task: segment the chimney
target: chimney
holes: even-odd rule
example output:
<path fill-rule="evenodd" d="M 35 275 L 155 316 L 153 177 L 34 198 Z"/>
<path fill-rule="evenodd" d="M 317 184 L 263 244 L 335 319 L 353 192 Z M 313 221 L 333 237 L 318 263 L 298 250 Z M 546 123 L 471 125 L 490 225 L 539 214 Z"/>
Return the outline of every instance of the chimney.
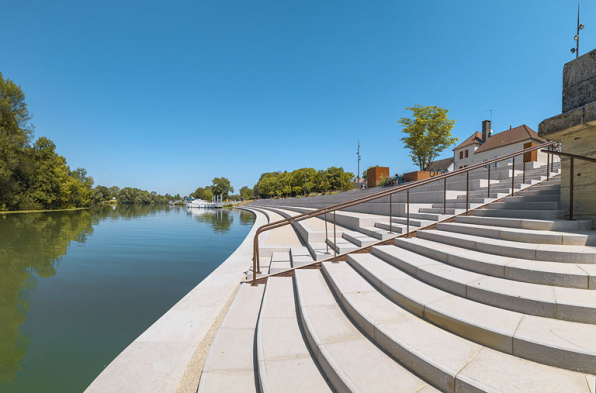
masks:
<path fill-rule="evenodd" d="M 489 120 L 484 120 L 482 123 L 482 143 L 486 142 L 489 137 L 490 137 L 491 125 L 491 121 Z"/>

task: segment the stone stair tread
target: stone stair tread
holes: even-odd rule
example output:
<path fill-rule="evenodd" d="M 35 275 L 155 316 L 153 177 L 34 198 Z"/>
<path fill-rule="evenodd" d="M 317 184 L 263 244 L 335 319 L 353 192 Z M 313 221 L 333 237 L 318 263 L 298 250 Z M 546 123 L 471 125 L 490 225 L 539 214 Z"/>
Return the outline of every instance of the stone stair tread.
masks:
<path fill-rule="evenodd" d="M 522 243 L 514 241 L 488 238 L 480 236 L 434 230 L 426 230 L 417 232 L 417 237 L 423 238 L 443 243 L 447 243 L 461 247 L 487 253 L 518 258 L 569 263 L 589 263 L 596 264 L 596 248 L 587 246 L 558 245 L 550 244 L 538 244 Z"/>
<path fill-rule="evenodd" d="M 473 216 L 492 217 L 523 218 L 538 219 L 561 219 L 565 217 L 565 212 L 562 210 L 544 210 L 502 209 L 477 209 L 473 211 Z"/>
<path fill-rule="evenodd" d="M 320 372 L 307 347 L 301 332 L 296 313 L 293 283 L 292 277 L 274 277 L 268 279 L 263 299 L 257 332 L 257 354 L 260 383 L 263 391 L 272 393 L 277 392 L 298 391 L 307 392 L 322 392 L 331 391 L 323 376 Z"/>
<path fill-rule="evenodd" d="M 412 392 L 427 387 L 426 383 L 389 357 L 365 337 L 349 320 L 338 305 L 321 272 L 317 270 L 300 270 L 296 272 L 295 279 L 300 313 L 308 341 L 322 368 L 334 388 L 339 391 L 347 390 L 365 392 Z"/>
<path fill-rule="evenodd" d="M 596 292 L 577 288 L 562 288 L 545 285 L 523 282 L 479 274 L 455 267 L 401 248 L 393 246 L 376 246 L 372 248 L 372 253 L 398 268 L 405 271 L 426 283 L 453 294 L 483 303 L 527 314 L 587 323 L 596 323 Z M 561 302 L 556 295 L 561 290 Z"/>
<path fill-rule="evenodd" d="M 527 315 L 517 312 L 503 309 L 453 295 L 417 280 L 373 255 L 363 254 L 355 254 L 348 257 L 348 262 L 371 282 L 374 286 L 399 305 L 445 330 L 452 332 L 467 339 L 503 352 L 553 366 L 579 371 L 592 373 L 596 372 L 596 341 L 593 337 L 596 332 L 596 326 L 594 325 Z M 398 270 L 398 279 L 388 269 Z"/>
<path fill-rule="evenodd" d="M 363 233 L 355 231 L 348 231 L 343 233 L 343 238 L 347 240 L 353 244 L 358 247 L 363 247 L 377 243 L 380 240 Z"/>
<path fill-rule="evenodd" d="M 423 238 L 395 239 L 395 244 L 399 247 L 407 249 L 415 253 L 444 262 L 457 267 L 479 273 L 519 281 L 529 282 L 538 284 L 589 289 L 596 289 L 591 283 L 594 279 L 590 271 L 586 271 L 586 266 L 594 266 L 593 272 L 596 273 L 596 265 L 580 265 L 543 261 L 530 260 L 492 255 L 447 244 L 437 243 Z"/>
<path fill-rule="evenodd" d="M 265 286 L 252 286 L 248 284 L 242 284 L 210 347 L 200 379 L 198 392 L 220 392 L 228 386 L 239 384 L 244 391 L 251 392 L 256 392 L 254 380 L 254 342 L 255 330 Z M 249 386 L 243 386 L 246 382 Z"/>
<path fill-rule="evenodd" d="M 532 243 L 585 246 L 586 245 L 593 245 L 596 241 L 596 231 L 559 232 L 555 231 L 515 228 L 502 228 L 489 226 L 485 225 L 460 223 L 439 223 L 436 228 L 439 230 L 469 234 L 476 234 L 480 236 L 520 242 Z"/>
<path fill-rule="evenodd" d="M 456 222 L 475 224 L 483 224 L 502 227 L 521 228 L 527 229 L 550 230 L 568 231 L 589 230 L 592 223 L 588 220 L 580 220 L 572 221 L 557 219 L 546 220 L 532 219 L 497 217 L 465 216 L 457 216 Z"/>

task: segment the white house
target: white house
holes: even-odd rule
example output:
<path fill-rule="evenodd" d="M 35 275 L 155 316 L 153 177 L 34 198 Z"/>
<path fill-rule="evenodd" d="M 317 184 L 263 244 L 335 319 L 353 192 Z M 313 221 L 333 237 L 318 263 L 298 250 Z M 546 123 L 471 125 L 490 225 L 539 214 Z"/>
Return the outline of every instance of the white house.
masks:
<path fill-rule="evenodd" d="M 517 127 L 492 135 L 491 122 L 485 119 L 482 124 L 482 133 L 476 132 L 454 149 L 454 169 L 460 169 L 475 164 L 516 152 L 548 141 L 539 137 L 537 133 L 526 125 Z M 530 161 L 547 162 L 547 154 L 536 150 L 536 153 L 531 155 Z M 516 157 L 516 167 L 523 162 L 522 157 Z M 512 161 L 510 158 L 508 161 L 504 161 L 495 166 L 506 165 Z M 558 157 L 554 159 L 558 161 Z"/>

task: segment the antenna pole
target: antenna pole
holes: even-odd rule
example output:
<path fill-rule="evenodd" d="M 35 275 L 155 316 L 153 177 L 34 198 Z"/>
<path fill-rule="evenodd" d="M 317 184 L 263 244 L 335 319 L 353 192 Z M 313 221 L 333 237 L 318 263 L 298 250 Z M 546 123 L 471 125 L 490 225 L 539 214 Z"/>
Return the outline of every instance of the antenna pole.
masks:
<path fill-rule="evenodd" d="M 577 31 L 576 50 L 576 59 L 578 58 L 579 54 L 579 42 L 580 24 L 580 5 L 578 2 L 578 8 L 577 27 Z"/>
<path fill-rule="evenodd" d="M 361 158 L 360 153 L 360 148 L 359 139 L 358 141 L 357 157 L 358 165 L 357 174 L 357 178 L 358 188 L 360 185 L 360 162 Z"/>

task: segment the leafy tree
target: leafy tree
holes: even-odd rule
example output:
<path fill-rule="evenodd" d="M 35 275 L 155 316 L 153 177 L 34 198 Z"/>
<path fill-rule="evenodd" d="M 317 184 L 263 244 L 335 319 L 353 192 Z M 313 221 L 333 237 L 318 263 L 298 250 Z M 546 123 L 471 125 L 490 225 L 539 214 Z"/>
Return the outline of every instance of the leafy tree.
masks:
<path fill-rule="evenodd" d="M 30 123 L 31 116 L 25 101 L 25 95 L 19 86 L 9 79 L 5 79 L 0 72 L 0 209 L 8 209 L 17 207 L 22 188 L 27 186 L 26 182 L 28 172 L 31 168 L 31 164 L 28 159 L 26 150 L 29 146 L 33 131 L 33 127 Z"/>
<path fill-rule="evenodd" d="M 205 200 L 204 194 L 205 192 L 205 188 L 199 187 L 194 192 L 189 195 L 193 198 Z"/>
<path fill-rule="evenodd" d="M 248 188 L 246 185 L 239 189 L 240 197 L 244 198 L 246 200 L 250 200 L 254 199 L 254 194 L 253 189 Z"/>
<path fill-rule="evenodd" d="M 410 156 L 415 164 L 419 166 L 420 170 L 428 170 L 432 162 L 438 157 L 439 153 L 457 142 L 458 138 L 452 136 L 451 131 L 456 121 L 447 118 L 447 114 L 448 110 L 435 106 L 426 106 L 417 105 L 405 109 L 412 111 L 412 118 L 402 118 L 397 122 L 403 125 L 403 132 L 407 135 L 400 139 L 405 143 L 405 147 L 409 149 L 411 153 Z"/>
<path fill-rule="evenodd" d="M 223 177 L 217 177 L 212 180 L 212 186 L 211 191 L 216 195 L 223 195 L 224 198 L 227 198 L 229 194 L 233 192 L 234 190 L 230 182 L 227 178 Z"/>
<path fill-rule="evenodd" d="M 209 201 L 211 201 L 214 195 L 211 189 L 206 189 L 204 192 L 203 197 L 204 195 L 204 200 Z"/>

